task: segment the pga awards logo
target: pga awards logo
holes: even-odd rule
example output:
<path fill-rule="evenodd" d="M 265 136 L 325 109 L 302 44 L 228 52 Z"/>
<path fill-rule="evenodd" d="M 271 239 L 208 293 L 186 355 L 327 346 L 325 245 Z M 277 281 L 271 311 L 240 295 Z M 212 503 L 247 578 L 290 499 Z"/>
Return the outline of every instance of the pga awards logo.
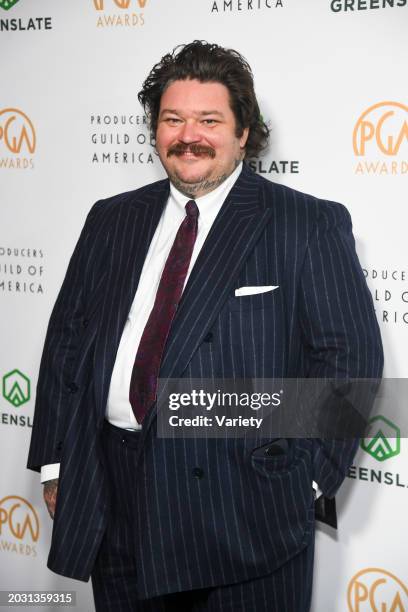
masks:
<path fill-rule="evenodd" d="M 128 9 L 131 3 L 131 0 L 112 0 L 115 5 L 119 8 L 124 9 Z M 99 10 L 104 10 L 105 2 L 105 0 L 94 0 L 94 4 L 96 9 Z M 140 8 L 144 8 L 146 4 L 147 0 L 137 0 L 138 4 Z"/>
<path fill-rule="evenodd" d="M 143 11 L 147 4 L 148 0 L 93 0 L 94 7 L 98 12 L 97 27 L 126 27 L 143 26 L 145 22 L 145 17 Z"/>
<path fill-rule="evenodd" d="M 347 594 L 348 612 L 406 612 L 408 609 L 408 590 L 406 585 L 397 577 L 391 573 L 383 569 L 377 568 L 367 568 L 357 573 L 350 581 Z"/>
<path fill-rule="evenodd" d="M 30 502 L 26 499 L 17 495 L 10 495 L 0 499 L 0 551 L 34 557 L 37 557 L 36 544 L 39 538 L 40 528 L 39 518 L 36 511 Z"/>
<path fill-rule="evenodd" d="M 362 112 L 355 125 L 353 132 L 353 151 L 358 160 L 355 169 L 355 175 L 399 175 L 408 173 L 408 107 L 400 102 L 387 101 L 374 104 Z"/>
<path fill-rule="evenodd" d="M 34 126 L 28 115 L 21 110 L 16 108 L 0 108 L 0 169 L 5 168 L 9 169 L 13 168 L 20 169 L 34 168 L 33 156 L 36 146 L 36 134 Z"/>

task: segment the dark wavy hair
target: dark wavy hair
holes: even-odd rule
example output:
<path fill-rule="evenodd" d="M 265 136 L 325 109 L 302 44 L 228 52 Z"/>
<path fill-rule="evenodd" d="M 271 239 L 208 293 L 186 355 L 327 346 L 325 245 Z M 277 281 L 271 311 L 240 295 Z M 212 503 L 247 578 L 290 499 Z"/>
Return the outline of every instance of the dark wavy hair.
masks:
<path fill-rule="evenodd" d="M 219 82 L 228 88 L 230 99 L 230 105 L 235 117 L 236 125 L 236 136 L 241 137 L 244 128 L 249 127 L 249 134 L 245 149 L 245 159 L 255 157 L 268 146 L 269 130 L 262 118 L 254 90 L 253 74 L 248 63 L 242 55 L 234 50 L 224 48 L 218 45 L 195 39 L 192 43 L 177 46 L 172 52 L 165 55 L 160 60 L 153 68 L 144 82 L 141 90 L 138 94 L 138 98 L 144 109 L 148 119 L 152 136 L 155 137 L 160 106 L 161 96 L 169 85 L 176 80 L 196 79 L 201 82 Z"/>

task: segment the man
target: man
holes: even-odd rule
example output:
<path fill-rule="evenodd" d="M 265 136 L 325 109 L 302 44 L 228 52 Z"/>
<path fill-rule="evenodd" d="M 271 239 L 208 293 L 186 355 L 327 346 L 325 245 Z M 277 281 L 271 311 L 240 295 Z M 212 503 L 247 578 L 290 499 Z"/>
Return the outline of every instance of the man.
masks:
<path fill-rule="evenodd" d="M 239 53 L 197 40 L 163 57 L 147 78 L 138 97 L 146 109 L 159 156 L 169 179 L 95 203 L 86 221 L 50 319 L 41 365 L 28 467 L 38 471 L 43 466 L 44 495 L 54 523 L 48 567 L 59 574 L 93 583 L 96 610 L 181 610 L 306 611 L 310 608 L 314 537 L 314 485 L 330 500 L 340 487 L 357 447 L 353 441 L 310 439 L 267 440 L 260 438 L 167 439 L 157 436 L 157 378 L 378 378 L 381 374 L 383 361 L 380 337 L 371 299 L 354 248 L 350 217 L 343 205 L 317 199 L 263 179 L 252 172 L 243 161 L 257 155 L 267 143 L 268 131 L 261 119 L 250 68 Z"/>

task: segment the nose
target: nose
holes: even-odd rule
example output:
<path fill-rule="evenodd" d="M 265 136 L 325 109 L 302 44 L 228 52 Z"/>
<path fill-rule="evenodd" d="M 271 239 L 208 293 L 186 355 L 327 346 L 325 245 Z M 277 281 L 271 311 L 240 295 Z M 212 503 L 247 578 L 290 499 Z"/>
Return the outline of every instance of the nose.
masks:
<path fill-rule="evenodd" d="M 186 121 L 183 125 L 178 137 L 180 141 L 186 144 L 189 144 L 201 141 L 201 136 L 199 131 L 199 127 L 196 122 L 192 122 Z"/>

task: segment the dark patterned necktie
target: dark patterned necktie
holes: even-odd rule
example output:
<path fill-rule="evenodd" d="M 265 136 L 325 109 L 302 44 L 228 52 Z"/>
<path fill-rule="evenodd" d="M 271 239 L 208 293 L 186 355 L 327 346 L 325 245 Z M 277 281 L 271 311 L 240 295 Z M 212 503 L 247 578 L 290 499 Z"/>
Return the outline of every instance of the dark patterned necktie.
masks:
<path fill-rule="evenodd" d="M 129 398 L 137 422 L 141 424 L 147 412 L 156 399 L 157 381 L 161 361 L 165 345 L 176 310 L 180 301 L 196 238 L 199 212 L 195 200 L 189 200 L 185 207 L 187 214 L 180 226 L 165 264 L 156 295 L 155 301 L 142 335 L 133 367 L 130 385 Z"/>

